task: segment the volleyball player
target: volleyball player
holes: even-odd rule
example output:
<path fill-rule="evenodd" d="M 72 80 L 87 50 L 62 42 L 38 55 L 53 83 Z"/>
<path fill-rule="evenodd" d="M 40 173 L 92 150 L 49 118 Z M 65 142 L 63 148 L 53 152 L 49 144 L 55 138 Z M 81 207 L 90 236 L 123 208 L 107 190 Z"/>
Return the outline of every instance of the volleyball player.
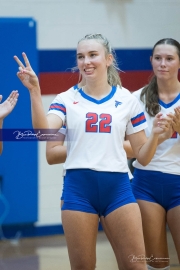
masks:
<path fill-rule="evenodd" d="M 159 134 L 168 130 L 171 122 L 170 118 L 164 117 L 160 113 L 155 117 L 150 137 L 147 139 L 144 132 L 146 121 L 138 100 L 130 94 L 128 90 L 122 87 L 116 67 L 115 57 L 108 40 L 100 34 L 92 34 L 84 37 L 78 42 L 77 51 L 77 63 L 80 72 L 86 80 L 86 85 L 80 90 L 71 89 L 58 95 L 52 103 L 47 118 L 44 113 L 38 79 L 31 67 L 26 55 L 23 53 L 25 65 L 16 57 L 15 58 L 21 69 L 17 74 L 24 85 L 29 89 L 32 105 L 32 116 L 34 128 L 47 128 L 59 130 L 65 122 L 67 126 L 67 156 L 65 164 L 66 174 L 64 185 L 64 203 L 62 209 L 62 220 L 70 259 L 71 269 L 95 269 L 96 261 L 96 239 L 99 220 L 99 216 L 104 216 L 109 233 L 115 245 L 119 268 L 143 270 L 147 268 L 144 260 L 133 260 L 133 258 L 145 253 L 140 211 L 132 192 L 129 180 L 126 155 L 123 145 L 125 134 L 130 142 L 136 157 L 144 166 L 150 162 L 156 150 Z"/>
<path fill-rule="evenodd" d="M 144 167 L 137 159 L 133 164 L 135 168 L 132 186 L 134 194 L 139 204 L 142 216 L 144 237 L 145 238 L 146 258 L 152 258 L 147 261 L 149 270 L 162 269 L 166 270 L 170 269 L 170 264 L 167 241 L 166 228 L 167 223 L 171 232 L 180 262 L 180 135 L 180 83 L 178 79 L 178 71 L 180 67 L 180 44 L 175 40 L 170 38 L 166 38 L 159 41 L 154 45 L 151 58 L 151 62 L 153 69 L 154 75 L 149 84 L 143 88 L 134 92 L 134 96 L 140 101 L 148 123 L 148 127 L 144 130 L 149 138 L 155 115 L 160 112 L 165 115 L 172 114 L 174 119 L 172 123 L 172 127 L 169 133 L 164 134 L 164 139 L 162 135 L 161 143 L 157 148 L 156 152 L 150 163 Z"/>

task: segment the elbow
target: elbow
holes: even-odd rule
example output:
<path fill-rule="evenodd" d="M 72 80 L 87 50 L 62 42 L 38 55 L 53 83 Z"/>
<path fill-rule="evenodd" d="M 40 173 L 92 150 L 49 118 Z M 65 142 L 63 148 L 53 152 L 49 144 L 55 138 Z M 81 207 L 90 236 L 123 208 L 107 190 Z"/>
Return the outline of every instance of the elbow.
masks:
<path fill-rule="evenodd" d="M 46 155 L 46 159 L 48 164 L 51 165 L 55 164 L 53 163 L 53 159 L 48 155 Z"/>
<path fill-rule="evenodd" d="M 145 167 L 146 166 L 150 163 L 148 162 L 141 162 L 140 164 Z"/>
<path fill-rule="evenodd" d="M 146 166 L 149 164 L 150 160 L 141 160 L 137 159 L 140 164 L 145 167 Z"/>

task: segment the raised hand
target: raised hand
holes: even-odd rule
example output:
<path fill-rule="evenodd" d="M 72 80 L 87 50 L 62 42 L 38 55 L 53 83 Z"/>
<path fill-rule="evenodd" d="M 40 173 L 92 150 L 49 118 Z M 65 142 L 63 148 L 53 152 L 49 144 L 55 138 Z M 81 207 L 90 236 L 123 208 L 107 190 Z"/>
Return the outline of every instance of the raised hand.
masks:
<path fill-rule="evenodd" d="M 40 89 L 39 85 L 39 81 L 37 76 L 33 70 L 27 57 L 25 53 L 23 51 L 22 55 L 25 63 L 25 65 L 23 64 L 17 56 L 14 56 L 15 61 L 16 61 L 19 66 L 19 71 L 17 73 L 18 78 L 20 79 L 24 86 L 28 88 L 30 92 L 31 91 L 36 90 L 36 91 Z"/>
<path fill-rule="evenodd" d="M 172 126 L 174 130 L 175 131 L 179 133 L 180 135 L 180 106 L 179 106 L 173 110 L 175 111 L 174 118 L 172 124 Z"/>
<path fill-rule="evenodd" d="M 166 133 L 166 135 L 170 136 L 172 132 L 172 122 L 173 116 L 169 115 L 165 116 L 164 117 L 162 113 L 158 113 L 155 117 L 153 123 L 153 131 L 155 134 L 159 134 Z"/>
<path fill-rule="evenodd" d="M 14 108 L 17 102 L 19 94 L 18 91 L 12 91 L 8 98 L 2 103 L 0 105 L 0 120 L 2 120 L 8 115 L 9 115 Z M 2 99 L 2 95 L 0 95 L 0 103 Z"/>

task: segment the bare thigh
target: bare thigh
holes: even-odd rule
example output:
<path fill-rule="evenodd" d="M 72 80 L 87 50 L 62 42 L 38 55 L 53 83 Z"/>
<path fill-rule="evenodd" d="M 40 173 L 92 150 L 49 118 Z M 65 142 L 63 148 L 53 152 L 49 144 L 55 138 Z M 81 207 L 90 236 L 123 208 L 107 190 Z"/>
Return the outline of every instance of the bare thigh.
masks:
<path fill-rule="evenodd" d="M 150 202 L 143 200 L 138 200 L 138 203 L 140 208 L 142 219 L 143 227 L 143 231 L 145 243 L 146 254 L 147 260 L 147 264 L 148 264 L 154 267 L 160 268 L 165 267 L 169 265 L 169 260 L 167 240 L 166 223 L 166 212 L 164 208 L 158 204 L 151 202 Z M 163 259 L 158 259 L 158 258 L 162 258 Z"/>
<path fill-rule="evenodd" d="M 180 206 L 177 206 L 171 209 L 167 212 L 167 222 L 173 238 L 175 245 L 178 256 L 179 261 L 180 263 Z"/>
<path fill-rule="evenodd" d="M 139 256 L 143 254 L 145 257 L 145 251 L 143 235 L 142 228 L 142 224 L 140 210 L 138 204 L 134 203 L 131 203 L 120 207 L 109 214 L 105 218 L 105 220 L 108 231 L 116 249 L 115 253 L 117 258 L 119 269 L 124 270 L 146 270 L 146 265 L 145 260 L 138 259 L 138 255 Z"/>
<path fill-rule="evenodd" d="M 77 211 L 64 210 L 62 213 L 62 219 L 63 227 L 67 244 L 70 261 L 71 267 L 72 270 L 94 270 L 96 263 L 96 243 L 98 228 L 99 217 L 95 214 L 88 213 Z"/>
<path fill-rule="evenodd" d="M 114 243 L 109 231 L 107 226 L 106 223 L 104 216 L 101 216 L 100 219 L 101 224 L 106 235 L 112 247 L 114 252 L 116 252 L 115 244 Z"/>

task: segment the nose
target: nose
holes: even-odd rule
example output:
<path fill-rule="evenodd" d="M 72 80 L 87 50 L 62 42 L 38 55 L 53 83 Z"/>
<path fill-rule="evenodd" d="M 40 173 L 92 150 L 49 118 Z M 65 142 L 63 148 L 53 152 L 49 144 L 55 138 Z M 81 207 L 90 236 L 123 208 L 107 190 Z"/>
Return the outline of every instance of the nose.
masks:
<path fill-rule="evenodd" d="M 166 62 L 164 58 L 162 58 L 161 63 L 162 68 L 163 67 L 166 66 Z"/>
<path fill-rule="evenodd" d="M 85 56 L 84 61 L 85 64 L 90 64 L 90 60 L 89 56 Z"/>

